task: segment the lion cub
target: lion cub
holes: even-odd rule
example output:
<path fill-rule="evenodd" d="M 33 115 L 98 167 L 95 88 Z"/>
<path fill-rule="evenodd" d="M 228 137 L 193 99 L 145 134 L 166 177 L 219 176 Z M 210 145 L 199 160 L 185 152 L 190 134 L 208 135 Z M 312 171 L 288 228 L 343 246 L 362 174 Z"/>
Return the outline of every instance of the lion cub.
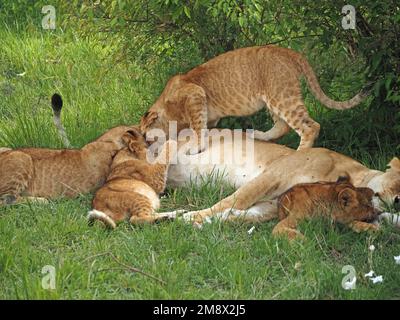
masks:
<path fill-rule="evenodd" d="M 109 130 L 95 140 L 89 143 L 80 149 L 52 149 L 40 148 L 0 149 L 0 198 L 3 198 L 5 203 L 21 202 L 26 198 L 33 200 L 41 200 L 64 196 L 69 197 L 74 197 L 82 193 L 88 193 L 100 187 L 104 182 L 109 172 L 113 158 L 117 152 L 126 146 L 122 140 L 122 136 L 133 128 L 129 126 L 119 126 Z M 60 115 L 62 104 L 61 96 L 54 94 L 52 100 L 53 108 L 57 121 L 61 125 Z"/>
<path fill-rule="evenodd" d="M 338 102 L 327 97 L 321 89 L 314 71 L 305 58 L 301 54 L 289 49 L 269 45 L 265 46 L 243 48 L 228 52 L 218 56 L 184 74 L 176 75 L 169 80 L 161 95 L 141 120 L 141 131 L 145 133 L 154 128 L 162 129 L 165 133 L 169 132 L 168 127 L 170 121 L 176 121 L 178 131 L 187 128 L 193 129 L 197 135 L 196 145 L 192 148 L 193 152 L 202 150 L 201 141 L 201 130 L 210 127 L 214 127 L 221 118 L 229 116 L 245 116 L 250 115 L 264 108 L 270 113 L 275 124 L 273 128 L 266 132 L 255 131 L 254 138 L 267 141 L 278 139 L 293 129 L 301 138 L 298 149 L 311 148 L 319 133 L 320 125 L 309 116 L 301 94 L 300 78 L 304 76 L 311 91 L 320 102 L 329 108 L 339 110 L 350 109 L 362 101 L 366 94 L 360 93 L 348 101 Z"/>
<path fill-rule="evenodd" d="M 88 218 L 91 223 L 98 219 L 113 230 L 116 226 L 116 223 L 128 219 L 132 224 L 151 223 L 170 217 L 168 215 L 158 214 L 154 211 L 160 207 L 159 194 L 164 191 L 166 184 L 166 180 L 169 164 L 177 150 L 176 142 L 170 140 L 165 143 L 161 152 L 152 164 L 146 160 L 147 154 L 147 144 L 142 134 L 137 130 L 133 130 L 134 135 L 124 135 L 123 140 L 127 143 L 128 147 L 120 151 L 115 157 L 112 164 L 110 173 L 104 186 L 96 192 L 93 202 L 93 210 L 89 212 Z"/>
<path fill-rule="evenodd" d="M 320 216 L 325 216 L 329 217 L 336 222 L 347 225 L 355 231 L 358 232 L 370 230 L 377 230 L 376 226 L 368 222 L 373 221 L 379 214 L 373 206 L 372 199 L 374 194 L 373 190 L 366 188 L 356 188 L 345 178 L 340 177 L 337 182 L 325 182 L 298 184 L 287 191 L 278 198 L 278 216 L 281 221 L 273 228 L 273 235 L 287 235 L 289 239 L 293 239 L 297 237 L 304 237 L 296 228 L 299 222 L 305 219 Z"/>

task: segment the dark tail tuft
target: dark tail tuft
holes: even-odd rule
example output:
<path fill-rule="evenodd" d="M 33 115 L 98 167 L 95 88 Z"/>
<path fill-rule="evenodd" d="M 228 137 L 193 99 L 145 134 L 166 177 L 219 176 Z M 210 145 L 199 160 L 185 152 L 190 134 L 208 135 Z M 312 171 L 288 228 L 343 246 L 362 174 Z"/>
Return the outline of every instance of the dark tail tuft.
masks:
<path fill-rule="evenodd" d="M 51 101 L 52 107 L 54 112 L 56 113 L 60 113 L 63 105 L 63 101 L 61 95 L 60 95 L 56 93 L 52 95 Z"/>

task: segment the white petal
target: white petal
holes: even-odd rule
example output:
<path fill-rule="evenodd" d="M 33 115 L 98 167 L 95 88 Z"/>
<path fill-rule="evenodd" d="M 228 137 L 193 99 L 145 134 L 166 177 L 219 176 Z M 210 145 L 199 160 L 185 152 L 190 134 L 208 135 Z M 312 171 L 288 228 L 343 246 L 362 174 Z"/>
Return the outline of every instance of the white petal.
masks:
<path fill-rule="evenodd" d="M 373 278 L 370 278 L 374 284 L 383 282 L 383 278 L 380 274 L 380 276 L 377 276 Z"/>
<path fill-rule="evenodd" d="M 374 272 L 372 269 L 370 272 L 364 275 L 364 277 L 369 277 L 369 278 L 373 277 L 375 273 Z"/>
<path fill-rule="evenodd" d="M 375 250 L 375 246 L 374 245 L 370 245 L 369 248 L 370 251 L 374 251 Z"/>
<path fill-rule="evenodd" d="M 394 256 L 394 259 L 396 264 L 400 264 L 400 255 L 398 256 Z"/>
<path fill-rule="evenodd" d="M 255 226 L 252 227 L 252 228 L 247 231 L 249 235 L 251 235 L 255 229 Z"/>
<path fill-rule="evenodd" d="M 356 281 L 356 277 L 352 278 L 354 279 L 348 281 L 344 283 L 344 289 L 346 290 L 350 290 L 355 289 Z"/>

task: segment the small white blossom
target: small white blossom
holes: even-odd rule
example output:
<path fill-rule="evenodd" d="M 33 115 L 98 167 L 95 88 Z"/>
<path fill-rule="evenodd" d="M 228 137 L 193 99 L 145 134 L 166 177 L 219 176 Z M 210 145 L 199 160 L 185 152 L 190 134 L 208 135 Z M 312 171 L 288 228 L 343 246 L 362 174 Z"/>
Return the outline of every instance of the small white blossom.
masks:
<path fill-rule="evenodd" d="M 375 250 L 375 246 L 374 245 L 370 245 L 369 248 L 370 251 L 374 251 Z"/>
<path fill-rule="evenodd" d="M 400 265 L 400 255 L 398 256 L 394 256 L 395 263 Z"/>
<path fill-rule="evenodd" d="M 373 278 L 370 278 L 370 279 L 374 284 L 378 283 L 382 283 L 383 282 L 383 278 L 380 274 L 380 276 L 377 276 Z"/>
<path fill-rule="evenodd" d="M 344 282 L 344 289 L 347 290 L 351 290 L 355 289 L 356 283 L 356 277 L 353 277 L 351 280 Z"/>
<path fill-rule="evenodd" d="M 255 226 L 254 226 L 247 231 L 249 235 L 251 235 L 255 229 Z"/>
<path fill-rule="evenodd" d="M 372 269 L 370 272 L 364 275 L 364 277 L 368 278 L 366 277 L 370 278 L 373 277 L 375 273 L 374 272 Z"/>

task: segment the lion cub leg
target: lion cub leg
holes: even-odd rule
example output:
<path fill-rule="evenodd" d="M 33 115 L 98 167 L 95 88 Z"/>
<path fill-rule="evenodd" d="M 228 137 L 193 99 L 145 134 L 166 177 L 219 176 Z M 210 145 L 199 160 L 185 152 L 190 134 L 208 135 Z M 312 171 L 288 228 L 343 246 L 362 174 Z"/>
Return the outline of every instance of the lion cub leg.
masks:
<path fill-rule="evenodd" d="M 175 216 L 171 214 L 165 213 L 156 213 L 154 204 L 148 197 L 136 193 L 134 197 L 132 193 L 132 206 L 130 209 L 130 220 L 129 218 L 130 223 L 137 225 L 138 224 L 147 224 L 145 223 L 151 224 L 167 220 L 171 220 L 175 218 Z"/>
<path fill-rule="evenodd" d="M 312 119 L 311 119 L 305 106 L 301 94 L 300 87 L 296 87 L 296 90 L 288 91 L 287 95 L 282 95 L 277 98 L 271 99 L 268 106 L 273 113 L 281 119 L 300 136 L 301 140 L 297 150 L 299 150 L 312 147 L 316 138 L 318 137 L 320 129 L 320 125 Z"/>
<path fill-rule="evenodd" d="M 266 141 L 276 140 L 287 134 L 290 130 L 290 128 L 288 124 L 282 119 L 271 111 L 270 112 L 271 116 L 274 122 L 274 124 L 273 128 L 272 128 L 266 132 L 264 132 L 256 130 L 254 132 L 254 139 L 256 139 Z"/>
<path fill-rule="evenodd" d="M 192 94 L 188 95 L 186 100 L 185 107 L 190 127 L 196 134 L 195 139 L 190 147 L 189 152 L 191 154 L 196 154 L 204 150 L 204 144 L 208 120 L 208 114 L 207 110 L 205 94 L 202 89 L 198 93 L 196 89 Z"/>
<path fill-rule="evenodd" d="M 373 224 L 365 222 L 359 221 L 352 221 L 348 226 L 354 231 L 358 233 L 362 232 L 371 231 L 375 231 L 379 230 L 379 227 Z"/>
<path fill-rule="evenodd" d="M 30 182 L 34 175 L 34 170 L 32 158 L 28 155 L 19 151 L 12 151 L 0 155 L 0 160 L 1 164 L 0 169 L 0 198 L 3 198 L 2 203 L 8 204 L 20 201 L 20 197 L 28 188 Z"/>
<path fill-rule="evenodd" d="M 274 236 L 279 236 L 283 235 L 288 237 L 289 240 L 299 239 L 303 239 L 305 237 L 296 229 L 297 223 L 290 218 L 289 217 L 280 221 L 274 228 L 272 232 L 273 237 Z"/>

